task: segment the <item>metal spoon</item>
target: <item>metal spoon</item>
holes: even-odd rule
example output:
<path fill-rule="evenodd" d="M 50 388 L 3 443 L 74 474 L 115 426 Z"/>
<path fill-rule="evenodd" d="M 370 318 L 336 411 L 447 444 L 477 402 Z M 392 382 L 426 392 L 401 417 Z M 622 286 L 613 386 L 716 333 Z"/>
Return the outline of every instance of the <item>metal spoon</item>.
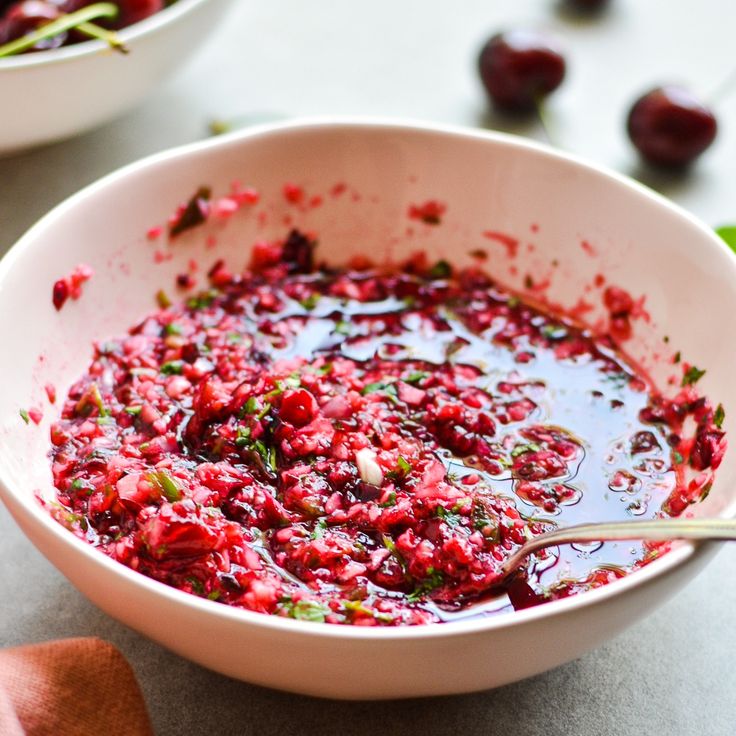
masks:
<path fill-rule="evenodd" d="M 592 523 L 576 525 L 552 530 L 536 537 L 525 543 L 503 563 L 501 569 L 502 577 L 499 583 L 500 588 L 518 572 L 525 558 L 534 553 L 551 546 L 581 542 L 598 542 L 624 540 L 666 541 L 671 540 L 731 540 L 736 541 L 736 520 L 712 518 L 698 519 L 663 519 Z M 446 621 L 502 610 L 511 604 L 505 593 L 500 595 L 467 606 L 456 612 L 448 612 L 432 606 L 438 616 Z"/>

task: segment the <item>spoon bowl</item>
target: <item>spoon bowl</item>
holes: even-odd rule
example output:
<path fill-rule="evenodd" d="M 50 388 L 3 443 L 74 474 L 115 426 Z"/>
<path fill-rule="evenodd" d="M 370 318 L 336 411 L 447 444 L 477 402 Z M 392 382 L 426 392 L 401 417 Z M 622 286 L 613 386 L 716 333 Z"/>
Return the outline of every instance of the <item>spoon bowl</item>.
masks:
<path fill-rule="evenodd" d="M 535 553 L 554 546 L 584 542 L 603 542 L 633 540 L 656 541 L 684 540 L 703 541 L 736 541 L 736 520 L 712 518 L 694 519 L 658 519 L 651 520 L 638 520 L 619 522 L 595 522 L 554 529 L 529 540 L 504 561 L 501 567 L 502 576 L 498 583 L 499 594 L 466 606 L 456 612 L 435 609 L 443 621 L 456 620 L 472 616 L 497 612 L 512 604 L 503 589 L 520 571 L 525 560 Z"/>

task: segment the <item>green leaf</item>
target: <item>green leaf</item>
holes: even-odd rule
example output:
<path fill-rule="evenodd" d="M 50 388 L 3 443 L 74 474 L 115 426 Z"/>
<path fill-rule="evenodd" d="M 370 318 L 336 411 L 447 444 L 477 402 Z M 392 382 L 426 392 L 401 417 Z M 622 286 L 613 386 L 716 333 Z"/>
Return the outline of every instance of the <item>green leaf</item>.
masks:
<path fill-rule="evenodd" d="M 164 328 L 164 332 L 167 336 L 178 335 L 182 335 L 182 328 L 176 322 L 172 322 L 167 324 Z"/>
<path fill-rule="evenodd" d="M 736 226 L 732 225 L 725 225 L 727 226 L 722 226 L 715 229 L 716 234 L 734 251 L 736 252 Z"/>
<path fill-rule="evenodd" d="M 715 411 L 713 420 L 716 427 L 720 429 L 722 425 L 725 418 L 725 412 L 723 408 L 722 404 L 719 403 Z"/>
<path fill-rule="evenodd" d="M 700 369 L 695 366 L 691 366 L 685 373 L 683 377 L 681 385 L 684 387 L 690 385 L 694 385 L 698 381 L 705 375 L 706 371 Z"/>
<path fill-rule="evenodd" d="M 29 424 L 30 419 L 27 410 L 23 409 L 20 409 L 19 412 L 20 416 L 25 423 Z"/>

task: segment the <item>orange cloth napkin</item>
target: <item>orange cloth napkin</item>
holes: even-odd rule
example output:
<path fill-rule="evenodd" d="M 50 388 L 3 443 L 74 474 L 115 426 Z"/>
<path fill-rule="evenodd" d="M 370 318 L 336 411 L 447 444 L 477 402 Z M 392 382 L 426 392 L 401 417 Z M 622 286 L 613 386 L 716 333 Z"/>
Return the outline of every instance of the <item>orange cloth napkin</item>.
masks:
<path fill-rule="evenodd" d="M 110 644 L 95 638 L 74 638 L 0 651 L 0 733 L 4 736 L 101 736 L 105 734 L 120 736 L 153 736 L 141 691 L 130 666 L 120 652 Z"/>

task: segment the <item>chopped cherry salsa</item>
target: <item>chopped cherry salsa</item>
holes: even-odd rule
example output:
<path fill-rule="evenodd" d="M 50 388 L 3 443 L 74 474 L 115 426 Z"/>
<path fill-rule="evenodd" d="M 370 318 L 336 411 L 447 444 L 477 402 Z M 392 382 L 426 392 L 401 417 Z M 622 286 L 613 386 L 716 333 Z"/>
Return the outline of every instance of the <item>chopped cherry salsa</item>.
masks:
<path fill-rule="evenodd" d="M 611 342 L 524 303 L 476 269 L 457 272 L 446 261 L 430 265 L 421 254 L 399 267 L 339 269 L 316 265 L 314 243 L 295 230 L 282 242 L 256 244 L 250 271 L 235 275 L 220 261 L 209 271 L 210 288 L 176 305 L 158 298 L 162 306 L 124 336 L 98 344 L 89 371 L 69 390 L 61 419 L 52 426 L 55 519 L 117 561 L 180 590 L 249 610 L 312 621 L 370 626 L 431 623 L 497 591 L 501 563 L 524 541 L 557 525 L 592 520 L 676 514 L 705 494 L 725 447 L 721 408 L 714 410 L 685 379 L 677 398 L 663 399 L 616 353 Z M 562 548 L 539 553 L 507 590 L 517 609 L 605 584 L 659 554 L 660 548 L 628 543 Z"/>

